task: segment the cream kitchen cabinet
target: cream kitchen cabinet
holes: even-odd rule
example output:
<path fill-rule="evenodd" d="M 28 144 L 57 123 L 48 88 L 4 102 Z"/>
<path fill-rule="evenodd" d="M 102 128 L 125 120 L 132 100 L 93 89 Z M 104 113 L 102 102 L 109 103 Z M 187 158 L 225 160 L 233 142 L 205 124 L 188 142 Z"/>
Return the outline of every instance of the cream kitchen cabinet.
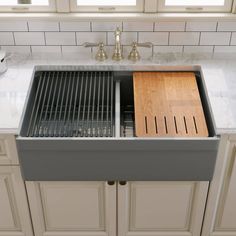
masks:
<path fill-rule="evenodd" d="M 118 185 L 118 236 L 198 236 L 200 235 L 208 189 L 208 182 L 129 182 L 125 185 Z"/>
<path fill-rule="evenodd" d="M 19 166 L 0 166 L 0 236 L 31 236 L 33 235 L 30 218 L 26 195 L 25 188 L 21 175 Z"/>
<path fill-rule="evenodd" d="M 116 236 L 116 184 L 109 185 L 107 182 L 26 182 L 26 184 L 31 212 L 35 236 L 112 236 Z"/>
<path fill-rule="evenodd" d="M 216 167 L 215 173 L 210 189 L 207 206 L 206 212 L 206 216 L 204 222 L 203 232 L 202 236 L 236 236 L 236 136 L 225 136 L 222 140 L 217 162 Z"/>
<path fill-rule="evenodd" d="M 15 139 L 14 135 L 0 134 L 0 165 L 15 165 L 19 164 L 17 152 L 16 148 Z"/>
<path fill-rule="evenodd" d="M 89 236 L 148 236 L 157 236 L 161 235 L 170 236 L 198 236 L 200 235 L 208 188 L 208 182 L 126 182 L 122 181 L 111 186 L 106 182 L 26 182 L 27 189 L 35 234 L 37 236 L 80 236 L 84 235 Z"/>

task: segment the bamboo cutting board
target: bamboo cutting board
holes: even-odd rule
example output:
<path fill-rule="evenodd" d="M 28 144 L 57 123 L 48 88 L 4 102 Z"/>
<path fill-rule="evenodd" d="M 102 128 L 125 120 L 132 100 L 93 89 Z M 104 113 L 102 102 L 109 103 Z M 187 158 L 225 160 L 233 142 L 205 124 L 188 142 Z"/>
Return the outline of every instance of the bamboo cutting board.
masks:
<path fill-rule="evenodd" d="M 190 72 L 135 72 L 133 75 L 134 97 L 135 113 L 135 128 L 136 136 L 141 137 L 157 137 L 155 136 L 164 137 L 177 137 L 181 136 L 186 137 L 208 137 L 208 131 L 197 83 L 194 73 Z"/>

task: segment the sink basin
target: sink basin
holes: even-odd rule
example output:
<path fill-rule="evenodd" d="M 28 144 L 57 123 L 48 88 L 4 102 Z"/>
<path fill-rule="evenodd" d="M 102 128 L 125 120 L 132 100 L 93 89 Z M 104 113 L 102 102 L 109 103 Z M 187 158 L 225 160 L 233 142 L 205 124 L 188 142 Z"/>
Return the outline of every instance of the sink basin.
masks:
<path fill-rule="evenodd" d="M 207 181 L 212 179 L 218 149 L 219 139 L 216 135 L 213 123 L 213 119 L 200 67 L 196 66 L 190 67 L 124 67 L 120 68 L 91 66 L 87 67 L 42 67 L 36 67 L 32 80 L 22 119 L 20 133 L 17 139 L 17 144 L 22 171 L 24 179 L 33 181 L 102 180 L 137 180 L 184 181 Z M 191 71 L 195 73 L 209 133 L 209 137 L 159 137 L 143 138 L 135 136 L 134 102 L 133 89 L 133 71 Z"/>

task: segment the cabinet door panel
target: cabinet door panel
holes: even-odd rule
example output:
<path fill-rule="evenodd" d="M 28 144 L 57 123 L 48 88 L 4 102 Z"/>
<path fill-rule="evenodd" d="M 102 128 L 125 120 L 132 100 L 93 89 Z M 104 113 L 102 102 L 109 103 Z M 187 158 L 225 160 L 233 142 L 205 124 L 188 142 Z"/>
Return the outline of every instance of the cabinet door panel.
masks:
<path fill-rule="evenodd" d="M 234 233 L 235 236 L 236 234 L 236 143 L 231 143 L 229 147 L 229 150 L 227 158 L 227 167 L 226 169 L 221 191 L 218 205 L 216 213 L 215 224 L 213 234 L 222 235 L 222 236 Z"/>
<path fill-rule="evenodd" d="M 224 191 L 222 195 L 221 203 L 219 208 L 218 215 L 218 223 L 217 227 L 221 229 L 232 230 L 236 231 L 236 159 L 236 148 L 233 153 L 232 159 L 231 162 L 231 166 L 230 170 L 226 179 Z"/>
<path fill-rule="evenodd" d="M 20 172 L 20 167 L 14 166 L 0 166 L 0 236 L 32 236 L 32 230 L 26 196 L 25 187 L 22 180 Z"/>
<path fill-rule="evenodd" d="M 17 152 L 16 147 L 15 139 L 14 135 L 12 135 L 0 134 L 0 165 L 12 165 L 19 164 Z"/>
<path fill-rule="evenodd" d="M 85 236 L 94 235 L 107 235 L 111 236 L 115 235 L 116 193 L 116 187 L 107 185 L 105 182 L 26 182 L 29 197 L 30 207 L 36 236 L 43 235 L 69 235 L 87 235 Z"/>
<path fill-rule="evenodd" d="M 134 236 L 155 235 L 166 235 L 170 236 L 179 235 L 194 235 L 199 236 L 201 228 L 207 192 L 208 186 L 208 182 L 203 182 L 199 183 L 195 182 L 130 182 L 125 186 L 119 185 L 118 196 L 118 228 L 119 236 L 123 236 L 130 235 Z"/>
<path fill-rule="evenodd" d="M 210 188 L 206 211 L 202 236 L 236 236 L 236 136 L 233 137 L 223 136 L 221 140 L 221 144 L 219 150 L 219 154 L 218 154 L 215 173 Z"/>

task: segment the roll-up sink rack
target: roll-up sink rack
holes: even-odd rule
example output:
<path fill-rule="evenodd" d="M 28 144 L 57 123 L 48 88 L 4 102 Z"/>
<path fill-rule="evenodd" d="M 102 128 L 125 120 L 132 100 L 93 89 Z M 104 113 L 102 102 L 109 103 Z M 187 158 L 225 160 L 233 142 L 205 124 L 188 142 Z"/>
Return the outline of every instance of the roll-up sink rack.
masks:
<path fill-rule="evenodd" d="M 74 69 L 68 70 L 49 68 L 36 68 L 33 76 L 24 111 L 19 135 L 17 139 L 17 144 L 23 176 L 25 180 L 39 181 L 104 180 L 169 180 L 198 181 L 211 180 L 214 170 L 219 140 L 215 133 L 212 115 L 200 69 L 192 68 L 186 68 L 195 74 L 209 134 L 209 137 L 170 137 L 166 135 L 162 137 L 137 137 L 135 129 L 135 112 L 133 78 L 133 71 L 127 68 L 121 71 L 109 70 L 99 70 L 95 67 L 88 70 Z M 171 70 L 176 71 L 177 67 Z"/>

